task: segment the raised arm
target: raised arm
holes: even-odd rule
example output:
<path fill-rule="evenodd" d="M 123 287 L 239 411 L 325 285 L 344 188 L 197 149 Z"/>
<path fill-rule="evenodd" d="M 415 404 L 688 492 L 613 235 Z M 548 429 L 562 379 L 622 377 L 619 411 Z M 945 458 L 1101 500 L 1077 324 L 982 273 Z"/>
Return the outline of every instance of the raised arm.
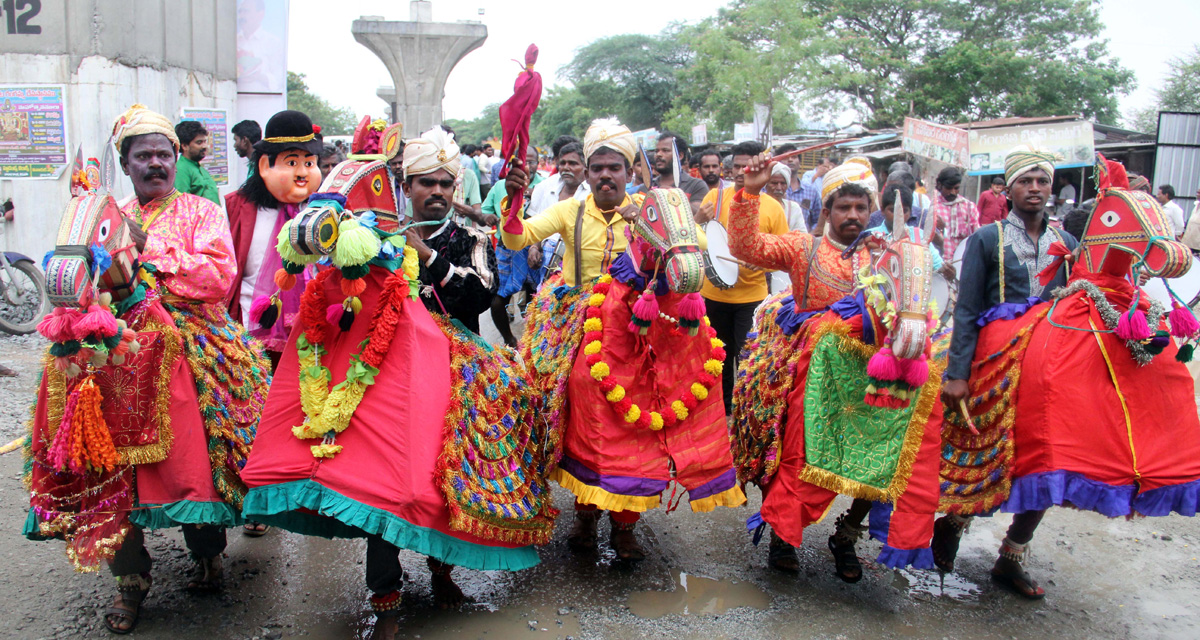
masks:
<path fill-rule="evenodd" d="M 761 231 L 760 208 L 762 203 L 759 194 L 769 179 L 771 170 L 769 159 L 765 153 L 752 159 L 746 170 L 743 189 L 735 194 L 728 217 L 730 251 L 736 258 L 764 269 L 786 271 L 790 269 L 798 252 L 803 234 L 793 233 L 778 235 Z"/>

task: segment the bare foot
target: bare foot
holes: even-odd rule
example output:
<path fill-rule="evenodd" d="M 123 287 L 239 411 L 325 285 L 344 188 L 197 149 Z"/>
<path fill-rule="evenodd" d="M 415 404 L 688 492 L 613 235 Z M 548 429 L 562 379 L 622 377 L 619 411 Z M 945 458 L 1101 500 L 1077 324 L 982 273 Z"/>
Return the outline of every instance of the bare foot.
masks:
<path fill-rule="evenodd" d="M 397 616 L 390 613 L 377 615 L 374 627 L 370 636 L 370 640 L 391 640 L 396 637 L 399 631 L 399 621 Z"/>
<path fill-rule="evenodd" d="M 434 600 L 440 609 L 450 609 L 457 608 L 465 602 L 465 597 L 461 590 L 453 580 L 451 573 L 455 566 L 443 563 L 433 558 L 427 558 L 427 563 L 432 573 L 431 584 Z"/>

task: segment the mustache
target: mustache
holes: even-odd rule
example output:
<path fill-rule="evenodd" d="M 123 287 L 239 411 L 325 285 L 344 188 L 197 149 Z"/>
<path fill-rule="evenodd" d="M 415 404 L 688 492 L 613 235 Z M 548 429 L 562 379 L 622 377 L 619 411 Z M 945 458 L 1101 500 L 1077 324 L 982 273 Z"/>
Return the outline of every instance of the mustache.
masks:
<path fill-rule="evenodd" d="M 448 206 L 448 202 L 441 196 L 436 195 L 428 197 L 424 202 L 424 206 L 428 207 L 434 204 L 439 203 L 443 204 Z"/>
<path fill-rule="evenodd" d="M 147 180 L 155 178 L 160 178 L 166 180 L 168 176 L 165 170 L 159 169 L 148 169 L 143 175 L 142 179 Z"/>
<path fill-rule="evenodd" d="M 615 181 L 608 179 L 602 179 L 597 183 L 597 188 L 605 186 L 609 186 L 615 190 L 617 187 Z"/>
<path fill-rule="evenodd" d="M 861 230 L 864 226 L 857 221 L 853 220 L 849 220 L 844 222 L 839 226 L 839 230 L 846 230 L 851 227 L 855 227 Z"/>

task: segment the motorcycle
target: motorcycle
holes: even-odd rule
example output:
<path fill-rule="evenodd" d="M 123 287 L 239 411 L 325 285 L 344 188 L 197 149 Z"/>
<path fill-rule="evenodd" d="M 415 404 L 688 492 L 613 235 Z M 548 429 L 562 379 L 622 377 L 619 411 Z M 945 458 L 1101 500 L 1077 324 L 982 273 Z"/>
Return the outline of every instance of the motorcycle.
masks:
<path fill-rule="evenodd" d="M 18 252 L 4 251 L 0 253 L 0 331 L 19 335 L 31 333 L 49 309 L 44 276 L 32 258 Z"/>

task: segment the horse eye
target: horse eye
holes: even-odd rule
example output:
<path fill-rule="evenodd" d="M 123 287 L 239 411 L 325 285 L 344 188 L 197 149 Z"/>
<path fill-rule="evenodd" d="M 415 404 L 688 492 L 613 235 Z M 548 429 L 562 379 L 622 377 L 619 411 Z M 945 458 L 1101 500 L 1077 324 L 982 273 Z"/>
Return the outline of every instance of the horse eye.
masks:
<path fill-rule="evenodd" d="M 112 222 L 109 220 L 102 221 L 97 230 L 97 240 L 101 242 L 107 240 L 111 230 L 111 226 Z"/>
<path fill-rule="evenodd" d="M 1107 211 L 1100 218 L 1101 222 L 1107 227 L 1112 227 L 1120 222 L 1120 216 L 1114 211 Z"/>

